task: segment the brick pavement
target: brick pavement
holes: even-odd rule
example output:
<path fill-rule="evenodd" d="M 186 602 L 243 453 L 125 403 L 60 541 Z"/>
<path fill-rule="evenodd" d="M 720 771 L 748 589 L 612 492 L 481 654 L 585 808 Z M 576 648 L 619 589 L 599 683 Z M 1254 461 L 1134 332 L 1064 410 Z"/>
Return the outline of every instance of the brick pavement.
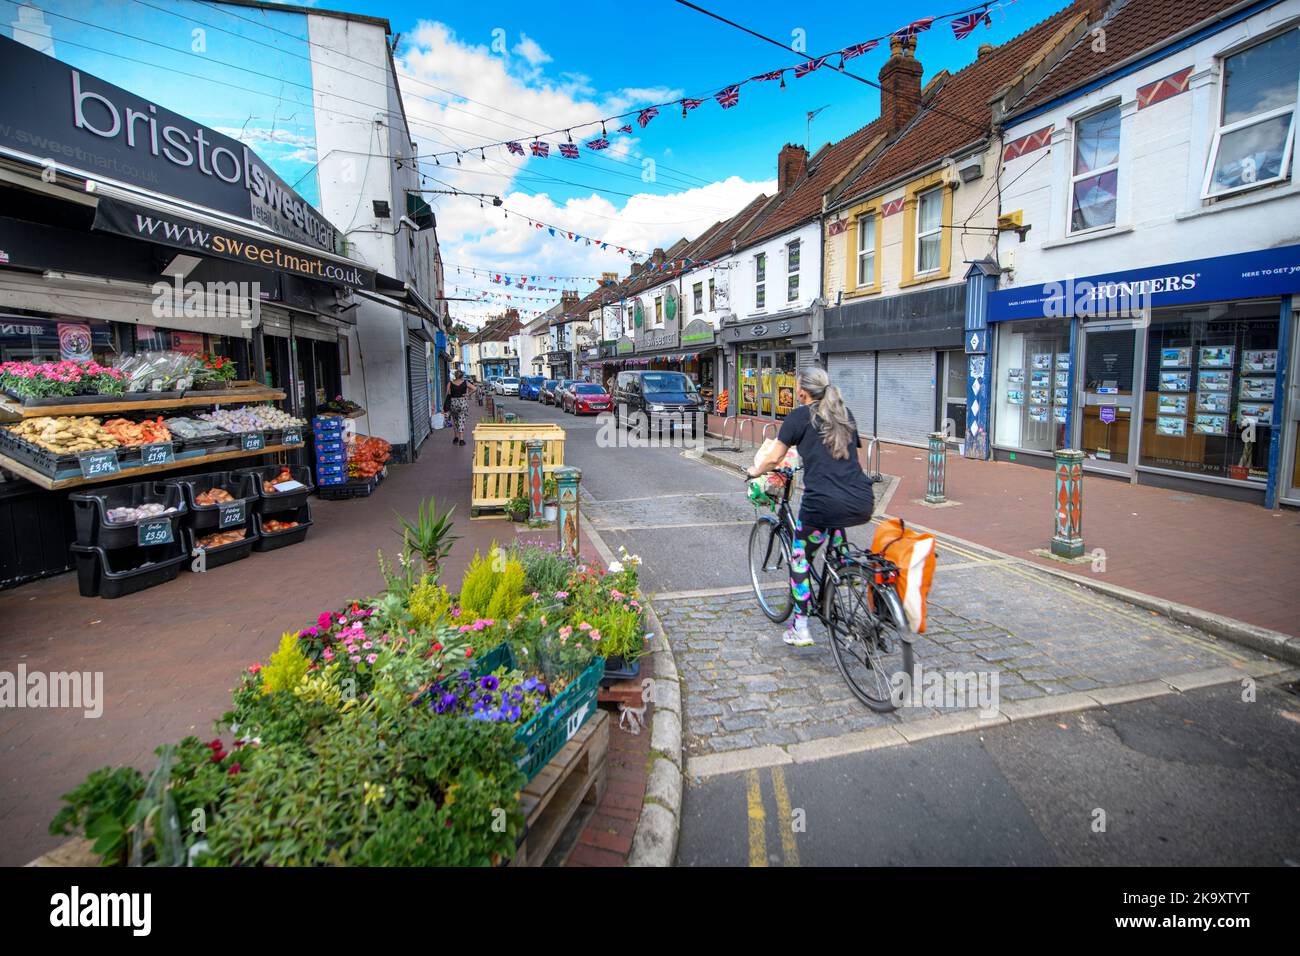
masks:
<path fill-rule="evenodd" d="M 487 550 L 493 541 L 514 539 L 517 526 L 496 518 L 469 519 L 469 474 L 471 446 L 451 446 L 450 431 L 438 431 L 427 440 L 416 464 L 390 466 L 390 476 L 370 498 L 344 501 L 312 501 L 314 525 L 304 544 L 250 557 L 201 575 L 184 571 L 176 581 L 113 601 L 79 597 L 75 574 L 66 574 L 0 593 L 0 670 L 12 672 L 22 663 L 31 671 L 103 671 L 104 715 L 96 720 L 58 709 L 0 711 L 0 865 L 22 864 L 59 843 L 45 831 L 64 794 L 100 765 L 132 764 L 146 771 L 155 765 L 154 747 L 192 733 L 204 736 L 229 704 L 229 691 L 247 664 L 268 658 L 284 631 L 302 627 L 323 609 L 339 607 L 345 599 L 375 594 L 383 587 L 376 556 L 379 548 L 394 559 L 400 547 L 393 510 L 412 516 L 421 499 L 432 494 L 442 506 L 455 504 L 457 541 L 445 566 L 444 581 L 458 582 L 476 549 Z M 630 759 L 619 771 L 633 780 L 636 761 Z M 554 530 L 526 535 L 554 541 Z M 596 554 L 585 536 L 581 545 L 584 554 Z M 644 761 L 639 774 L 644 788 Z"/>
<path fill-rule="evenodd" d="M 926 671 L 996 673 L 1002 701 L 1040 698 L 1224 666 L 1238 666 L 1245 677 L 1252 664 L 1266 661 L 1264 656 L 1031 569 L 943 550 L 930 597 L 926 632 L 917 639 L 914 656 Z M 751 592 L 654 602 L 682 675 L 685 716 L 683 747 L 688 757 L 767 745 L 783 746 L 935 716 L 945 709 L 919 706 L 884 715 L 873 713 L 852 696 L 835 665 L 823 627 L 812 623 L 817 645 L 797 650 L 782 642 L 783 625 L 774 625 L 759 612 Z"/>
<path fill-rule="evenodd" d="M 1031 552 L 1049 546 L 1053 529 L 1054 476 L 1052 470 L 1014 463 L 970 461 L 950 452 L 947 461 L 946 495 L 961 505 L 934 509 L 915 502 L 924 497 L 926 482 L 925 451 L 906 446 L 882 444 L 881 470 L 902 480 L 888 507 L 891 514 L 1014 556 L 1066 569 L 1073 573 L 1300 637 L 1300 513 L 1293 509 L 1267 510 L 1257 505 L 1127 483 L 1087 473 L 1084 480 L 1084 539 L 1086 549 L 1105 551 L 1105 571 L 1093 571 L 1091 564 L 1061 565 Z M 713 416 L 709 427 L 716 432 L 721 419 Z"/>

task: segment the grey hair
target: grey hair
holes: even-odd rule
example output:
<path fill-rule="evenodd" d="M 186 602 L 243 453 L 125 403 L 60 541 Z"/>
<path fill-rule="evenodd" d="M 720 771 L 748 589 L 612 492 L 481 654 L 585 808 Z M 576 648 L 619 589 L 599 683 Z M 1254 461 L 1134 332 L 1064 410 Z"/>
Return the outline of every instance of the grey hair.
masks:
<path fill-rule="evenodd" d="M 827 373 L 818 366 L 808 366 L 798 372 L 797 383 L 813 400 L 812 411 L 813 423 L 833 458 L 842 460 L 850 458 L 850 449 L 856 446 L 857 433 L 838 387 L 830 383 Z"/>

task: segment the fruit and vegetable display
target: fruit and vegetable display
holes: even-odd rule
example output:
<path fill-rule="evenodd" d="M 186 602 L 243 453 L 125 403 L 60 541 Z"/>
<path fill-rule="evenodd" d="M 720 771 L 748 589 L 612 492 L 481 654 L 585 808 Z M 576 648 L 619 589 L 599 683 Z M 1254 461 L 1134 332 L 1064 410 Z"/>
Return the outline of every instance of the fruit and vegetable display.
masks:
<path fill-rule="evenodd" d="M 178 508 L 165 506 L 161 503 L 153 502 L 146 502 L 137 507 L 117 507 L 108 509 L 105 514 L 106 521 L 111 524 L 129 523 L 176 512 Z"/>
<path fill-rule="evenodd" d="M 178 416 L 166 420 L 165 424 L 173 435 L 177 438 L 190 440 L 228 435 L 226 431 L 211 423 L 188 417 Z"/>
<path fill-rule="evenodd" d="M 273 519 L 268 519 L 263 522 L 262 527 L 265 532 L 274 533 L 289 530 L 300 526 L 300 523 L 295 521 L 284 521 Z"/>
<path fill-rule="evenodd" d="M 246 536 L 244 529 L 236 529 L 227 531 L 213 533 L 197 538 L 196 546 L 203 549 L 214 548 L 244 540 Z"/>
<path fill-rule="evenodd" d="M 376 476 L 383 468 L 391 456 L 391 444 L 383 439 L 370 436 L 358 435 L 349 457 L 348 472 L 350 477 L 367 479 Z"/>
<path fill-rule="evenodd" d="M 237 433 L 307 425 L 305 420 L 296 417 L 276 407 L 268 405 L 260 405 L 237 408 L 220 408 L 210 412 L 199 413 L 196 417 L 228 432 Z"/>
<path fill-rule="evenodd" d="M 135 393 L 185 390 L 193 386 L 194 379 L 203 366 L 198 356 L 174 351 L 147 351 L 120 357 L 114 364 L 115 370 L 121 373 L 126 391 Z"/>
<path fill-rule="evenodd" d="M 131 446 L 152 443 L 171 442 L 172 435 L 160 416 L 155 419 L 147 419 L 138 423 L 122 418 L 108 419 L 103 424 L 103 430 L 119 440 L 124 445 Z"/>
<path fill-rule="evenodd" d="M 219 487 L 214 487 L 195 496 L 195 504 L 202 506 L 209 506 L 232 502 L 236 500 L 234 496 L 224 489 Z"/>
<path fill-rule="evenodd" d="M 258 405 L 245 407 L 243 411 L 249 412 L 262 423 L 262 427 L 270 429 L 294 427 L 303 427 L 307 425 L 306 420 L 295 416 L 273 405 Z"/>
<path fill-rule="evenodd" d="M 288 466 L 284 466 L 278 474 L 269 480 L 263 480 L 262 485 L 263 494 L 275 494 L 280 492 L 276 486 L 282 483 L 296 481 Z"/>
<path fill-rule="evenodd" d="M 9 432 L 16 437 L 58 454 L 73 454 L 86 451 L 118 447 L 122 442 L 114 435 L 106 430 L 95 417 L 70 417 L 42 417 L 30 418 L 8 428 Z"/>

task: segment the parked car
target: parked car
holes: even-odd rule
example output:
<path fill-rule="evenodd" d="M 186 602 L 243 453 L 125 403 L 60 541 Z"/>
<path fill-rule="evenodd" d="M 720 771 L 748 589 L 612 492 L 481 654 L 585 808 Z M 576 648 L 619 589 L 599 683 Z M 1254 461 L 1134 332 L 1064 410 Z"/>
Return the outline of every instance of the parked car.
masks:
<path fill-rule="evenodd" d="M 539 391 L 544 379 L 542 376 L 521 376 L 519 380 L 518 396 L 522 399 L 536 401 L 539 399 Z"/>
<path fill-rule="evenodd" d="M 555 403 L 558 407 L 563 408 L 563 400 L 566 393 L 578 380 L 569 378 L 560 379 L 557 385 L 555 395 L 556 393 Z"/>
<path fill-rule="evenodd" d="M 577 382 L 564 394 L 564 410 L 577 415 L 590 413 L 595 414 L 609 410 L 612 405 L 612 398 L 600 385 L 584 382 Z"/>
<path fill-rule="evenodd" d="M 520 378 L 516 377 L 503 377 L 498 379 L 499 385 L 499 394 L 504 395 L 519 395 Z"/>
<path fill-rule="evenodd" d="M 618 374 L 612 397 L 620 426 L 648 427 L 652 432 L 660 433 L 666 424 L 671 432 L 679 430 L 688 431 L 692 438 L 697 437 L 702 426 L 701 417 L 707 409 L 694 383 L 685 373 L 665 371 L 625 371 Z"/>
<path fill-rule="evenodd" d="M 560 380 L 554 379 L 545 379 L 539 390 L 539 400 L 542 404 L 555 405 L 556 401 L 555 392 Z"/>

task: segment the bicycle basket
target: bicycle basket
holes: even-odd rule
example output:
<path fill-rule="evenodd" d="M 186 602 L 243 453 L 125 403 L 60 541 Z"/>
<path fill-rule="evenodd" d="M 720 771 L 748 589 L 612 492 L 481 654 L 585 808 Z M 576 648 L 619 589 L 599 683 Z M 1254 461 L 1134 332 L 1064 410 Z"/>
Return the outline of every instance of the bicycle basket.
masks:
<path fill-rule="evenodd" d="M 752 478 L 748 483 L 747 496 L 751 503 L 758 507 L 771 509 L 775 507 L 775 503 L 766 490 L 764 478 Z"/>

